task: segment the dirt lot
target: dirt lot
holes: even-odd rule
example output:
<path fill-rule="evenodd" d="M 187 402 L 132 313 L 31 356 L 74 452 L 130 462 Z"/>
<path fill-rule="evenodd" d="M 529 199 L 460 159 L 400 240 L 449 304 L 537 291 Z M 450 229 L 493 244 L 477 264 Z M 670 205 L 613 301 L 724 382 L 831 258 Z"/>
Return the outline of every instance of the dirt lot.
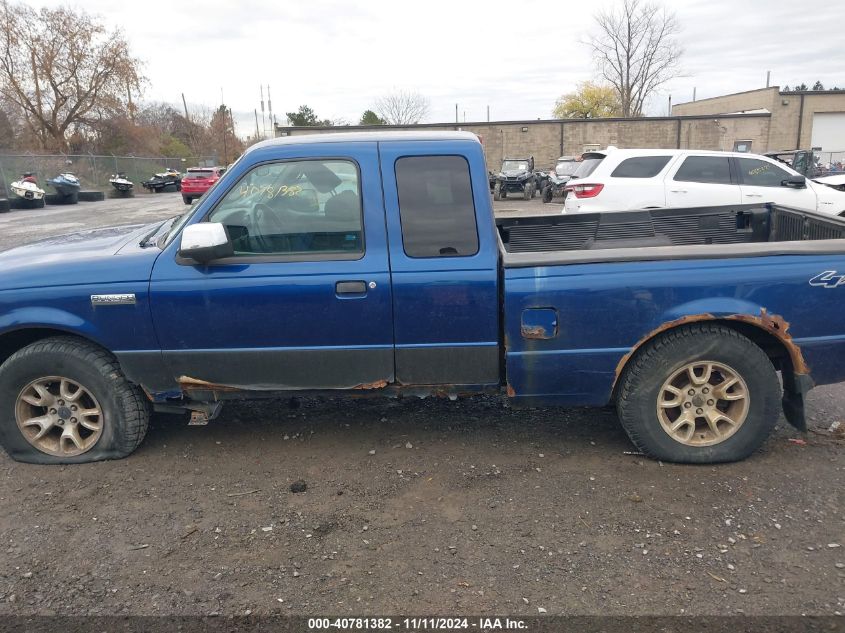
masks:
<path fill-rule="evenodd" d="M 845 415 L 845 391 L 841 385 L 817 389 L 809 398 L 810 433 L 804 439 L 783 423 L 762 452 L 743 463 L 714 467 L 674 466 L 637 457 L 610 410 L 513 410 L 500 399 L 367 401 L 272 401 L 227 405 L 222 416 L 207 427 L 191 427 L 173 416 L 156 416 L 145 443 L 127 460 L 70 467 L 22 465 L 0 455 L 0 614 L 346 614 L 537 614 L 540 607 L 550 614 L 831 614 L 845 612 L 844 436 L 826 430 Z M 119 203 L 108 202 L 0 215 L 0 249 L 39 237 L 94 226 L 166 217 L 184 209 L 178 196 L 162 194 Z M 525 202 L 507 200 L 498 213 L 525 213 Z M 308 491 L 294 495 L 289 486 L 302 479 Z"/>

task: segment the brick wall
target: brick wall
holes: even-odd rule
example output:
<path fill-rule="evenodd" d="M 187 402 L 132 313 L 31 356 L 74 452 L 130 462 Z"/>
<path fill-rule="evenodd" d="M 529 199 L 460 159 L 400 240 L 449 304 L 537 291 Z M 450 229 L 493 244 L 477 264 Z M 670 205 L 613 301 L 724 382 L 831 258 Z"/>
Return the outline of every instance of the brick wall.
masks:
<path fill-rule="evenodd" d="M 755 151 L 770 151 L 796 149 L 806 149 L 810 147 L 814 114 L 821 112 L 845 112 L 845 91 L 828 91 L 780 92 L 780 88 L 778 86 L 674 105 L 671 113 L 678 116 L 701 115 L 711 115 L 759 109 L 767 109 L 771 114 L 766 147 L 760 149 L 756 144 L 751 147 Z"/>
<path fill-rule="evenodd" d="M 547 167 L 553 165 L 559 155 L 576 155 L 582 153 L 587 145 L 597 145 L 602 148 L 612 145 L 622 148 L 684 148 L 717 150 L 722 149 L 731 150 L 735 140 L 751 140 L 754 151 L 765 151 L 769 134 L 769 115 L 739 115 L 726 117 L 681 117 L 626 119 L 568 120 L 444 124 L 426 124 L 415 126 L 348 126 L 332 128 L 278 127 L 277 135 L 282 136 L 318 133 L 388 130 L 462 130 L 474 133 L 482 139 L 488 165 L 492 169 L 498 169 L 504 157 L 521 157 L 534 156 L 537 167 Z"/>

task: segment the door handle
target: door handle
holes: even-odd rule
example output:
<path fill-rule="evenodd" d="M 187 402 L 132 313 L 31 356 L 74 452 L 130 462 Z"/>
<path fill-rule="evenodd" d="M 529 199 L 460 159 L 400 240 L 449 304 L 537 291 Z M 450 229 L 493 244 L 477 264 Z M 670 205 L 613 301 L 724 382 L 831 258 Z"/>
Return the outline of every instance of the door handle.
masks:
<path fill-rule="evenodd" d="M 764 196 L 761 194 L 745 194 L 745 197 L 757 198 L 761 198 Z"/>
<path fill-rule="evenodd" d="M 336 284 L 336 294 L 341 295 L 359 295 L 366 294 L 367 290 L 367 284 L 363 281 L 338 281 Z"/>
<path fill-rule="evenodd" d="M 680 193 L 684 194 L 689 192 L 686 190 L 670 190 L 670 193 Z"/>

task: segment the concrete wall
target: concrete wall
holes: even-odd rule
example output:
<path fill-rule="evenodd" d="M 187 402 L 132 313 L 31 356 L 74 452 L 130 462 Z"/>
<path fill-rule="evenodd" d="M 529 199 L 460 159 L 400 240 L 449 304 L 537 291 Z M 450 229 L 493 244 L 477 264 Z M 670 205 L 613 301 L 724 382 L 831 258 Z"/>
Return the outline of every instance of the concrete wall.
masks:
<path fill-rule="evenodd" d="M 731 150 L 736 140 L 751 140 L 753 149 L 765 152 L 769 134 L 769 114 L 752 115 L 644 118 L 637 119 L 553 120 L 450 124 L 424 124 L 416 126 L 347 126 L 332 128 L 300 127 L 277 127 L 276 136 L 298 135 L 318 133 L 384 130 L 465 130 L 476 134 L 482 139 L 489 169 L 498 169 L 503 158 L 533 156 L 538 167 L 552 166 L 559 155 L 579 155 L 591 144 L 602 148 L 612 145 L 622 148 L 685 148 L 719 150 Z"/>
<path fill-rule="evenodd" d="M 671 113 L 678 116 L 703 116 L 762 109 L 769 110 L 771 116 L 766 149 L 760 149 L 755 145 L 751 148 L 755 151 L 769 151 L 810 148 L 811 141 L 813 118 L 816 113 L 845 112 L 845 91 L 799 91 L 781 92 L 778 86 L 674 105 Z M 845 147 L 833 150 L 845 150 Z"/>

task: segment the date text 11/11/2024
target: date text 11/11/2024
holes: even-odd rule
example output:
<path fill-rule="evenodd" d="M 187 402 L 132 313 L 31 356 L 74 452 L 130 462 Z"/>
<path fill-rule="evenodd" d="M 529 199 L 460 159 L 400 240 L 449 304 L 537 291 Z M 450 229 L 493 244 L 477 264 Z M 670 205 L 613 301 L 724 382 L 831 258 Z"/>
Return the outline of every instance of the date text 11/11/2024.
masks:
<path fill-rule="evenodd" d="M 412 617 L 402 618 L 380 617 L 359 617 L 357 618 L 308 618 L 308 630 L 312 631 L 336 629 L 343 630 L 461 630 L 475 629 L 481 631 L 504 630 L 528 630 L 526 620 L 494 617 L 483 617 L 476 619 L 460 617 L 456 618 L 440 617 Z"/>

